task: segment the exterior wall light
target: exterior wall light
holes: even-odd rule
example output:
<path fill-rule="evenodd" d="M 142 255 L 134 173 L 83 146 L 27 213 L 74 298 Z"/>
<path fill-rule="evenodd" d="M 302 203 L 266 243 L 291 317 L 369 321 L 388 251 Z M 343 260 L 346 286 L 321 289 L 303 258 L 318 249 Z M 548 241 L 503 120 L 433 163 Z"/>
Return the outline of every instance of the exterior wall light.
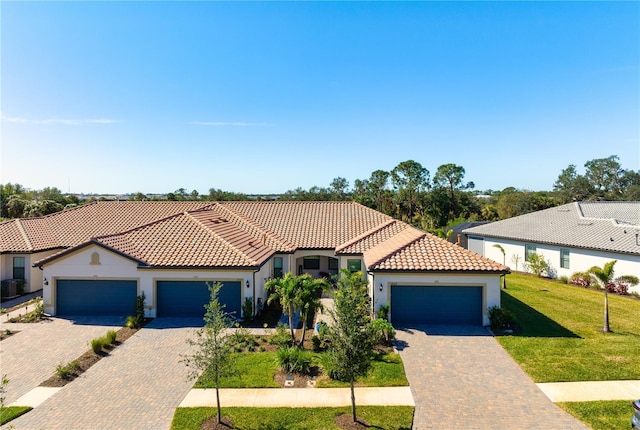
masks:
<path fill-rule="evenodd" d="M 381 282 L 379 286 L 379 291 L 381 292 L 383 289 L 383 285 Z"/>
<path fill-rule="evenodd" d="M 44 278 L 43 284 L 46 286 L 50 284 L 49 283 L 47 279 L 48 278 Z"/>
<path fill-rule="evenodd" d="M 246 287 L 249 288 L 250 288 L 250 282 L 248 279 L 246 282 Z"/>

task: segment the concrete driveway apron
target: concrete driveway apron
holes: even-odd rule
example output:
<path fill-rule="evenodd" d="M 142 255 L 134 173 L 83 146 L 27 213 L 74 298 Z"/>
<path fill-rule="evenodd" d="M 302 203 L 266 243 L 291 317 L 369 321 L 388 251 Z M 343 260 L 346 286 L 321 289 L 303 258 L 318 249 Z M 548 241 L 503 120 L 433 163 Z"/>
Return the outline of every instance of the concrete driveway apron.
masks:
<path fill-rule="evenodd" d="M 130 430 L 141 429 L 163 430 L 169 428 L 175 409 L 191 388 L 194 381 L 187 381 L 187 368 L 181 361 L 182 355 L 191 351 L 186 341 L 198 325 L 202 326 L 202 319 L 193 320 L 158 318 L 142 329 L 117 348 L 108 356 L 102 359 L 81 376 L 33 410 L 12 422 L 15 429 L 124 429 Z"/>
<path fill-rule="evenodd" d="M 549 400 L 489 333 L 485 328 L 470 326 L 418 326 L 397 331 L 397 346 L 403 360 L 416 405 L 413 430 L 462 428 L 469 429 L 588 429 L 583 424 L 559 408 Z"/>
<path fill-rule="evenodd" d="M 116 330 L 121 327 L 123 322 L 122 318 L 112 317 L 76 317 L 68 319 L 53 318 L 37 323 L 2 323 L 0 329 L 13 331 L 17 333 L 0 342 L 0 374 L 6 374 L 10 382 L 7 386 L 5 404 L 10 404 L 46 380 L 54 374 L 57 365 L 61 363 L 65 364 L 81 355 L 88 350 L 90 341 L 94 338 L 103 336 L 110 330 Z"/>

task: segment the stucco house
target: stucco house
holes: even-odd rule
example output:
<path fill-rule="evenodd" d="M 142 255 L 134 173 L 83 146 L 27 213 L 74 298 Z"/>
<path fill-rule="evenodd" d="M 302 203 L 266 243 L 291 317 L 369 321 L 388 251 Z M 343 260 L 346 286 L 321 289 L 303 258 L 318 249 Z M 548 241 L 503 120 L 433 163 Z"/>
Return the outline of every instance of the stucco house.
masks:
<path fill-rule="evenodd" d="M 286 272 L 309 273 L 315 277 L 337 274 L 340 269 L 364 272 L 374 308 L 390 303 L 392 323 L 488 324 L 488 308 L 500 304 L 500 276 L 509 272 L 507 267 L 417 229 L 374 210 L 352 202 L 95 202 L 43 217 L 12 220 L 0 223 L 0 256 L 2 280 L 22 275 L 31 291 L 42 289 L 46 312 L 55 315 L 103 314 L 132 315 L 136 296 L 145 293 L 148 317 L 203 316 L 203 306 L 208 300 L 207 282 L 220 281 L 223 285 L 220 295 L 228 310 L 240 317 L 242 302 L 250 300 L 256 310 L 266 299 L 265 282 Z"/>
<path fill-rule="evenodd" d="M 640 275 L 640 202 L 576 202 L 463 230 L 468 239 L 468 249 L 498 262 L 503 263 L 503 253 L 494 245 L 499 244 L 505 251 L 506 263 L 515 269 L 515 260 L 519 258 L 517 270 L 524 270 L 526 262 L 532 253 L 541 254 L 550 266 L 549 276 L 554 278 L 561 276 L 569 277 L 576 272 L 586 271 L 593 266 L 601 266 L 612 260 L 617 260 L 614 270 L 616 275 Z M 640 285 L 630 290 L 640 292 Z"/>

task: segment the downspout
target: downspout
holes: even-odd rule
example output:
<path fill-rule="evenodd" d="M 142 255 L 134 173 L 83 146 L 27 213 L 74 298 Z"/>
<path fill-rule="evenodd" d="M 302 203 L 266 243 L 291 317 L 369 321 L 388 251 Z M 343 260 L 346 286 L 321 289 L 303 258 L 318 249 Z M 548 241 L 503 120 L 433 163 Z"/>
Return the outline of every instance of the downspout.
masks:
<path fill-rule="evenodd" d="M 372 285 L 371 283 L 372 293 L 372 316 L 375 320 L 375 308 L 376 304 L 375 299 L 375 288 L 376 290 L 375 281 L 375 274 L 372 272 L 368 271 L 367 274 L 371 275 L 372 279 Z"/>
<path fill-rule="evenodd" d="M 253 314 L 256 315 L 257 313 L 256 291 L 256 273 L 260 272 L 258 271 L 260 270 L 255 270 L 252 275 L 253 281 Z"/>

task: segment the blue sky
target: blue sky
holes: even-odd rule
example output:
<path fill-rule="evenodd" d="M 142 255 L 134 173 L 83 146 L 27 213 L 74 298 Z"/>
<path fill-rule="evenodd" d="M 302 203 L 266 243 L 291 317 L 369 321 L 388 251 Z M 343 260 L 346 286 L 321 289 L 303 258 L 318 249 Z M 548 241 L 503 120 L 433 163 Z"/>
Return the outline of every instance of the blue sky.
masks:
<path fill-rule="evenodd" d="M 550 191 L 561 170 L 574 163 L 582 173 L 585 161 L 617 154 L 624 169 L 640 170 L 640 2 L 301 2 L 1 2 L 1 183 L 16 182 L 34 190 L 53 185 L 64 191 L 92 193 L 169 192 L 181 188 L 207 193 L 209 188 L 248 193 L 278 193 L 298 187 L 328 186 L 333 178 L 365 179 L 376 169 L 390 170 L 404 160 L 417 160 L 433 174 L 440 165 L 453 162 L 466 168 L 466 178 L 480 190 L 514 188 Z"/>

